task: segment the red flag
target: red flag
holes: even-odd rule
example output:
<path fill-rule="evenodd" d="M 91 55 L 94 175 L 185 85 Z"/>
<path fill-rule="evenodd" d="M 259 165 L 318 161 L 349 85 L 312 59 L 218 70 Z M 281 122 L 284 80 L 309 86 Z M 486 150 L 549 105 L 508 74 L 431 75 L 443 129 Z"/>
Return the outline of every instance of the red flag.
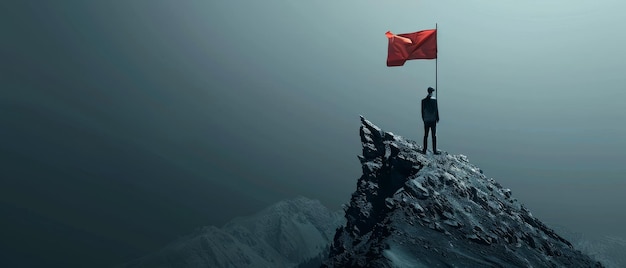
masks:
<path fill-rule="evenodd" d="M 388 31 L 386 35 L 389 40 L 387 64 L 388 67 L 397 66 L 403 66 L 406 60 L 421 59 L 433 59 L 437 58 L 437 46 L 436 29 L 429 29 L 416 32 L 396 35 Z"/>

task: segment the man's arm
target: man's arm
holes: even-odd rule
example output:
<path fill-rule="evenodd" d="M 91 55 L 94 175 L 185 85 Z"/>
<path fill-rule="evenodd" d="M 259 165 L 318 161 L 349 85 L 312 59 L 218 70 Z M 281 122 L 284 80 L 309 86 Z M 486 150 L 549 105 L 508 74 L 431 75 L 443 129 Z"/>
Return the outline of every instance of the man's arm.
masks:
<path fill-rule="evenodd" d="M 422 119 L 424 122 L 424 106 L 425 102 L 423 99 L 421 102 L 421 113 Z"/>
<path fill-rule="evenodd" d="M 436 121 L 439 122 L 439 114 L 438 107 L 438 103 L 436 100 L 435 105 L 436 117 Z"/>

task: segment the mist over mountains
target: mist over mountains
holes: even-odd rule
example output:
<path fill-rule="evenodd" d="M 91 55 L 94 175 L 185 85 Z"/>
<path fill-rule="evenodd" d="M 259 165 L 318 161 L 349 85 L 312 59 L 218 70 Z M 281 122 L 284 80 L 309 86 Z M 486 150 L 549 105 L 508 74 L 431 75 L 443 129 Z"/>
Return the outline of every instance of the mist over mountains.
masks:
<path fill-rule="evenodd" d="M 318 267 L 322 257 L 328 253 L 328 249 L 336 228 L 344 222 L 343 213 L 330 211 L 318 201 L 300 197 L 295 199 L 282 201 L 273 205 L 254 215 L 233 219 L 221 228 L 210 226 L 204 227 L 191 234 L 172 243 L 158 252 L 116 267 L 132 268 L 147 267 L 179 267 L 183 268 L 210 267 L 274 267 L 278 268 L 297 267 Z M 313 262 L 313 266 L 306 265 Z"/>

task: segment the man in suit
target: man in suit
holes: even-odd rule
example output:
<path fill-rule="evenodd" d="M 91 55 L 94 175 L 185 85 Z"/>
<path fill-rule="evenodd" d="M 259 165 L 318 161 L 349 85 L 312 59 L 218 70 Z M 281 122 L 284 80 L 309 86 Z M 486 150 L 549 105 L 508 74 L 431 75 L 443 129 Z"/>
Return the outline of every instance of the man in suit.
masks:
<path fill-rule="evenodd" d="M 424 129 L 423 148 L 422 153 L 426 155 L 428 135 L 429 131 L 431 131 L 433 147 L 433 154 L 440 154 L 437 150 L 436 135 L 436 125 L 439 121 L 439 116 L 437 103 L 436 99 L 432 98 L 432 93 L 436 90 L 429 86 L 428 91 L 428 95 L 422 100 L 421 105 L 421 113 L 424 124 Z"/>

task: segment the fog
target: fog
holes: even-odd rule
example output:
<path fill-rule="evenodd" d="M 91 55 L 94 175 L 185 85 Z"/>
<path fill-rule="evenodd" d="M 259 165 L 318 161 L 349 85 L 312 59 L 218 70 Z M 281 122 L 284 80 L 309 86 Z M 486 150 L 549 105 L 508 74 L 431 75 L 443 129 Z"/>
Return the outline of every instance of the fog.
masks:
<path fill-rule="evenodd" d="M 387 42 L 384 32 L 405 33 L 438 27 L 438 95 L 441 120 L 438 126 L 438 149 L 464 156 L 506 187 L 542 221 L 587 234 L 626 237 L 624 205 L 626 201 L 626 112 L 623 107 L 626 62 L 624 2 L 616 1 L 385 1 L 177 1 L 14 1 L 0 3 L 1 56 L 0 73 L 0 211 L 5 219 L 0 222 L 0 251 L 5 253 L 0 267 L 105 267 L 149 253 L 205 224 L 220 226 L 235 216 L 247 215 L 277 201 L 301 195 L 320 200 L 333 210 L 348 202 L 360 173 L 359 114 L 385 130 L 418 141 L 424 133 L 418 107 L 429 86 L 435 87 L 435 60 L 411 60 L 402 67 L 386 68 Z"/>

